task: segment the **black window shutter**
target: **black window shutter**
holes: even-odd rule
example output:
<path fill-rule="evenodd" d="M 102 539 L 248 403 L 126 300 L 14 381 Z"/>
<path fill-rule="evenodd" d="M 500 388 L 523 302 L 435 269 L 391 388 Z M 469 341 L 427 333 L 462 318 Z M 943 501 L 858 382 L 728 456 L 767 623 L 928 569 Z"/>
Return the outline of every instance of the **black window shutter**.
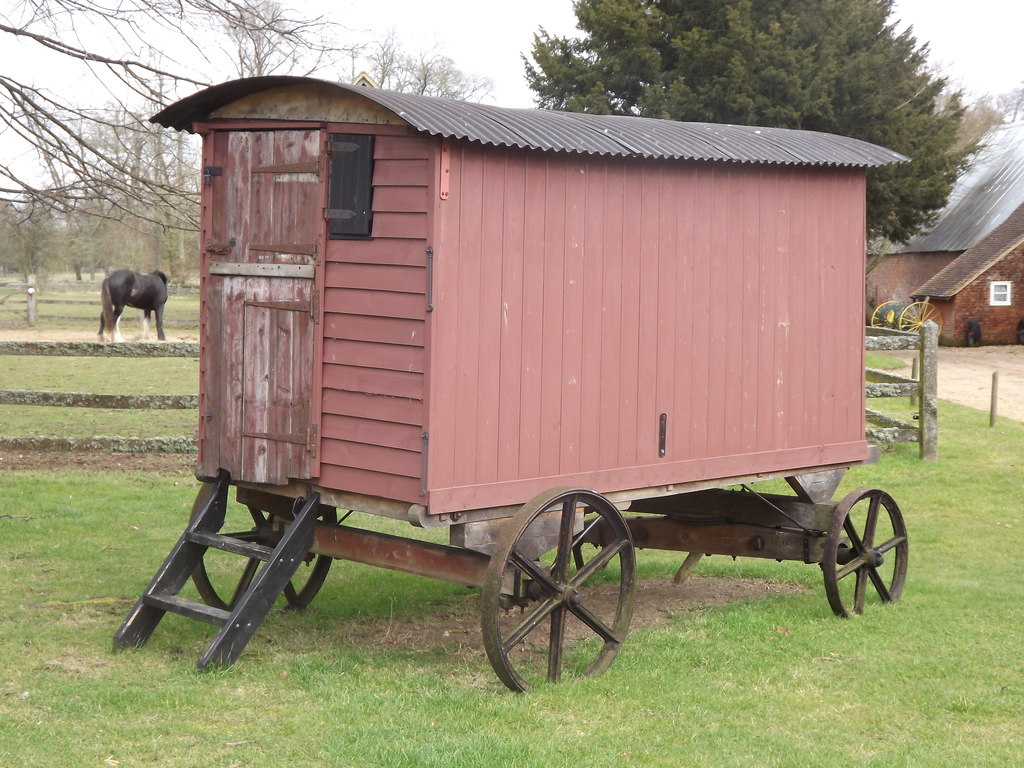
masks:
<path fill-rule="evenodd" d="M 325 213 L 329 236 L 334 239 L 367 237 L 371 235 L 372 208 L 373 136 L 367 135 L 332 134 L 329 141 L 330 163 L 330 177 L 328 209 Z"/>

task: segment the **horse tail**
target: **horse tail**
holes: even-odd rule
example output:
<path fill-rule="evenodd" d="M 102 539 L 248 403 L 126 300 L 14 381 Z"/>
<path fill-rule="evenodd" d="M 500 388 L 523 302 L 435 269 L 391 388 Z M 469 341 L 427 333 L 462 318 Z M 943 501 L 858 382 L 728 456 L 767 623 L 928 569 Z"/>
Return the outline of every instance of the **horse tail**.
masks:
<path fill-rule="evenodd" d="M 113 312 L 113 307 L 109 285 L 109 278 L 105 278 L 101 285 L 101 309 L 99 335 L 100 342 L 106 340 L 107 333 L 113 334 L 114 325 Z"/>
<path fill-rule="evenodd" d="M 168 278 L 165 273 L 159 270 L 155 270 L 152 274 L 156 275 L 161 279 L 166 287 L 168 283 Z"/>

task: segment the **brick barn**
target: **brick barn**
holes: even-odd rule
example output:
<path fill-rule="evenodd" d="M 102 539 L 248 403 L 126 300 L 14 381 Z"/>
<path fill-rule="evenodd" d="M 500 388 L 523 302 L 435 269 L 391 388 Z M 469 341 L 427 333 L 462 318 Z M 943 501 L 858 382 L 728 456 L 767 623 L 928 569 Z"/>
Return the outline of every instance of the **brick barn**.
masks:
<path fill-rule="evenodd" d="M 1024 122 L 996 127 L 986 135 L 970 169 L 961 176 L 936 224 L 927 232 L 911 240 L 901 251 L 888 255 L 867 276 L 866 296 L 869 309 L 888 301 L 904 303 L 926 300 L 938 309 L 942 317 L 941 344 L 965 345 L 967 324 L 973 320 L 980 324 L 983 343 L 1016 343 L 1018 322 L 1024 317 L 1024 295 L 1021 291 L 1024 269 L 1021 241 L 1024 229 Z"/>

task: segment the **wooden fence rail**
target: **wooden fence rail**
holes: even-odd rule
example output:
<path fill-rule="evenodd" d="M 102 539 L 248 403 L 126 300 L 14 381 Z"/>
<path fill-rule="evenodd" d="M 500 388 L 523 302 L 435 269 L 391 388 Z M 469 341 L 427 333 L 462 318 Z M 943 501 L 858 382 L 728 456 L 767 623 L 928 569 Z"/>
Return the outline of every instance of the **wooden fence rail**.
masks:
<path fill-rule="evenodd" d="M 114 343 L 81 341 L 71 342 L 48 342 L 0 341 L 0 355 L 92 356 L 113 357 L 186 357 L 193 358 L 198 357 L 199 349 L 198 342 L 128 342 Z"/>
<path fill-rule="evenodd" d="M 127 409 L 197 409 L 198 394 L 160 395 L 123 395 L 27 390 L 0 390 L 0 405 L 19 405 Z M 198 449 L 195 437 L 182 436 L 143 438 L 131 438 L 116 436 L 96 436 L 88 438 L 0 436 L 0 449 L 56 451 L 102 451 L 120 453 L 158 452 L 171 453 L 194 453 Z M 94 342 L 28 342 L 0 341 L 0 355 L 90 356 L 147 358 L 162 357 L 198 357 L 198 343 L 184 342 L 145 343 L 141 342 L 108 343 Z"/>
<path fill-rule="evenodd" d="M 918 403 L 915 423 L 905 422 L 889 414 L 867 409 L 867 439 L 873 443 L 919 442 L 921 459 L 937 461 L 937 357 L 938 326 L 931 322 L 926 322 L 919 333 L 910 333 L 884 328 L 866 328 L 865 348 L 870 351 L 918 350 L 920 379 L 899 376 L 888 371 L 868 368 L 866 372 L 866 398 L 897 397 L 910 397 Z"/>

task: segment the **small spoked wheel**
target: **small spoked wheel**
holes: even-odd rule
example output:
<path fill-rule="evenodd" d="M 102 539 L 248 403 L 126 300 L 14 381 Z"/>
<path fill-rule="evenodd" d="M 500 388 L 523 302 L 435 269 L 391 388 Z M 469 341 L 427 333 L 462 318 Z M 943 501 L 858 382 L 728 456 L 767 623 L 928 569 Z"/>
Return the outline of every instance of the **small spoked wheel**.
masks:
<path fill-rule="evenodd" d="M 501 681 L 513 691 L 524 691 L 543 682 L 557 682 L 565 676 L 595 676 L 609 667 L 626 637 L 635 595 L 635 552 L 628 527 L 615 505 L 595 492 L 577 489 L 556 489 L 537 496 L 512 518 L 496 543 L 481 595 L 483 640 L 490 663 Z M 605 545 L 598 548 L 582 542 L 599 526 L 605 527 L 599 538 Z"/>
<path fill-rule="evenodd" d="M 868 601 L 885 603 L 896 601 L 901 596 L 906 578 L 908 557 L 908 538 L 903 518 L 898 506 L 890 495 L 878 489 L 859 489 L 848 494 L 835 508 L 825 542 L 822 568 L 827 598 L 836 615 L 843 617 L 862 613 Z"/>
<path fill-rule="evenodd" d="M 204 602 L 213 607 L 229 611 L 249 586 L 263 563 L 259 560 L 210 549 L 192 573 L 192 581 Z M 257 508 L 229 502 L 222 534 L 248 542 L 274 547 L 282 533 L 273 516 Z M 325 581 L 331 566 L 332 558 L 311 553 L 282 591 L 288 608 L 299 609 L 307 607 L 319 591 Z M 322 522 L 337 523 L 337 514 L 333 507 L 322 506 L 319 518 Z"/>

